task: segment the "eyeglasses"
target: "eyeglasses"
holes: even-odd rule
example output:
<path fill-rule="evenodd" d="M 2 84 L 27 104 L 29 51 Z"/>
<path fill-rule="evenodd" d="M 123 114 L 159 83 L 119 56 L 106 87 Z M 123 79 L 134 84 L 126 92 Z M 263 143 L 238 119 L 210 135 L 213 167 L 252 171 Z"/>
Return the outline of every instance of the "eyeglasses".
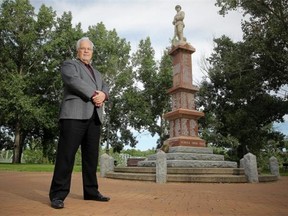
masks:
<path fill-rule="evenodd" d="M 93 51 L 93 49 L 91 48 L 80 47 L 79 50 L 84 51 Z"/>

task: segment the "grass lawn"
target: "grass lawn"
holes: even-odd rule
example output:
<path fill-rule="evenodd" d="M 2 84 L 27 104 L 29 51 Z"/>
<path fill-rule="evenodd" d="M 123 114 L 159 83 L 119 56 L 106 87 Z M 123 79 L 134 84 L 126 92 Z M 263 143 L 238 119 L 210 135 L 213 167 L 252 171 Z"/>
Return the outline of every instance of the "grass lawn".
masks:
<path fill-rule="evenodd" d="M 4 163 L 0 163 L 0 171 L 11 171 L 36 172 L 53 172 L 54 168 L 54 165 L 50 164 L 16 164 Z M 81 170 L 81 166 L 79 165 L 75 165 L 73 170 L 76 172 L 82 171 Z"/>
<path fill-rule="evenodd" d="M 27 172 L 53 172 L 54 168 L 54 165 L 52 164 L 24 164 L 26 163 L 20 164 L 2 163 L 0 163 L 0 172 L 3 171 L 17 171 L 22 172 L 20 171 Z M 282 167 L 280 170 L 280 175 L 283 176 L 288 176 L 288 170 L 284 170 Z M 81 165 L 74 165 L 73 171 L 75 172 L 79 172 L 83 169 L 81 169 Z M 268 170 L 267 172 L 260 172 L 263 174 L 269 174 Z M 100 170 L 98 165 L 98 167 L 98 173 Z"/>

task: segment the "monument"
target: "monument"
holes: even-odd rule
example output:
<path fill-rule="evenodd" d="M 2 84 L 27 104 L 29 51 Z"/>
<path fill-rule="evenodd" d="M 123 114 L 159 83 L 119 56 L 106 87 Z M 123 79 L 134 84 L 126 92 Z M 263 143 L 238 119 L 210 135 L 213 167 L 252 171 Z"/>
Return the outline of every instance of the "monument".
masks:
<path fill-rule="evenodd" d="M 173 86 L 168 91 L 172 99 L 172 104 L 171 111 L 165 114 L 164 118 L 169 121 L 170 126 L 169 137 L 161 148 L 157 150 L 156 154 L 148 155 L 145 160 L 137 161 L 137 166 L 115 167 L 113 171 L 106 173 L 105 176 L 109 178 L 113 178 L 134 180 L 155 181 L 158 183 L 175 182 L 226 182 L 233 183 L 248 182 L 244 172 L 243 168 L 237 168 L 237 162 L 231 161 L 225 161 L 224 155 L 214 154 L 212 148 L 207 147 L 205 141 L 198 137 L 198 119 L 204 116 L 204 113 L 196 110 L 195 101 L 195 95 L 199 89 L 193 85 L 192 62 L 192 55 L 195 51 L 195 48 L 189 44 L 183 34 L 185 13 L 181 10 L 181 6 L 177 5 L 175 8 L 177 12 L 173 20 L 174 30 L 174 35 L 170 52 L 173 61 Z M 269 177 L 259 178 L 259 181 L 275 181 L 278 177 L 274 175 Z"/>
<path fill-rule="evenodd" d="M 195 51 L 195 48 L 187 42 L 183 32 L 185 26 L 184 23 L 185 12 L 181 11 L 181 6 L 178 5 L 174 8 L 177 12 L 172 23 L 174 26 L 174 36 L 172 42 L 172 47 L 169 53 L 172 57 L 173 65 L 173 87 L 167 91 L 172 96 L 172 111 L 165 114 L 164 118 L 169 121 L 170 129 L 169 133 L 170 137 L 166 142 L 169 146 L 181 146 L 202 147 L 206 147 L 205 141 L 198 137 L 198 119 L 204 116 L 204 113 L 196 110 L 195 103 L 195 94 L 199 89 L 193 85 L 192 64 L 192 55 Z"/>
<path fill-rule="evenodd" d="M 173 70 L 173 86 L 168 91 L 172 99 L 172 104 L 171 111 L 164 114 L 164 118 L 169 121 L 170 130 L 169 133 L 169 138 L 164 142 L 164 146 L 169 148 L 165 149 L 162 148 L 158 150 L 166 153 L 166 161 L 167 167 L 190 168 L 237 168 L 237 162 L 224 161 L 224 156 L 213 154 L 213 149 L 206 146 L 206 142 L 198 136 L 198 119 L 204 116 L 204 113 L 196 110 L 195 101 L 195 95 L 199 89 L 193 85 L 192 60 L 192 55 L 195 51 L 195 49 L 192 45 L 188 43 L 183 33 L 185 12 L 181 11 L 181 6 L 177 5 L 175 9 L 177 13 L 174 17 L 173 21 L 174 29 L 174 35 L 171 48 L 169 54 L 172 58 Z M 157 166 L 157 154 L 149 155 L 146 160 L 138 162 L 138 166 L 146 167 Z"/>

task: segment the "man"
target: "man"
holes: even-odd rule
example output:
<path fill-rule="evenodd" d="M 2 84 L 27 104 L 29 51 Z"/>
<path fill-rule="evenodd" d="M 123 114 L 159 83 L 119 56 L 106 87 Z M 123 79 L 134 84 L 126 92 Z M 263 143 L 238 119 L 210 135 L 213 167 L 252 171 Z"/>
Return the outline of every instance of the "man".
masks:
<path fill-rule="evenodd" d="M 77 60 L 68 60 L 64 62 L 61 68 L 61 74 L 64 85 L 64 95 L 61 106 L 60 113 L 60 134 L 53 177 L 49 195 L 52 207 L 57 209 L 64 208 L 64 200 L 70 191 L 71 178 L 76 152 L 81 144 L 83 190 L 84 200 L 107 201 L 111 199 L 102 195 L 98 190 L 98 185 L 96 173 L 97 169 L 100 137 L 103 112 L 103 104 L 108 98 L 108 94 L 109 88 L 102 79 L 101 74 L 96 70 L 92 68 L 91 63 L 94 44 L 86 37 L 79 39 L 76 45 L 77 53 Z"/>
<path fill-rule="evenodd" d="M 174 18 L 173 22 L 172 22 L 175 27 L 174 28 L 174 36 L 173 40 L 175 41 L 177 37 L 180 42 L 181 40 L 181 42 L 186 40 L 183 35 L 183 30 L 185 26 L 183 21 L 185 16 L 185 14 L 182 10 L 181 12 L 181 7 L 180 5 L 176 5 L 175 8 L 176 12 L 177 12 Z"/>

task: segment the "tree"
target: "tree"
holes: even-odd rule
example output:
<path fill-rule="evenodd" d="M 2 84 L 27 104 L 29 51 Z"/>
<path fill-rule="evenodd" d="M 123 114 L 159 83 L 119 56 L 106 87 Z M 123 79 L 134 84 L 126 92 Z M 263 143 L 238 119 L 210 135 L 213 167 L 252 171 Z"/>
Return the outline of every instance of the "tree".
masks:
<path fill-rule="evenodd" d="M 165 93 L 172 81 L 169 56 L 164 56 L 159 69 L 154 59 L 154 54 L 150 40 L 140 41 L 139 52 L 134 55 L 133 66 L 130 54 L 131 49 L 130 43 L 118 36 L 116 30 L 108 31 L 103 23 L 91 26 L 85 34 L 81 28 L 81 24 L 72 27 L 72 12 L 64 12 L 62 16 L 58 18 L 51 7 L 41 6 L 37 15 L 28 0 L 5 0 L 1 6 L 0 23 L 0 46 L 1 50 L 0 57 L 0 128 L 1 148 L 14 149 L 13 163 L 20 163 L 23 149 L 30 146 L 41 149 L 44 156 L 50 161 L 54 160 L 54 152 L 58 137 L 58 111 L 62 96 L 62 84 L 60 74 L 61 63 L 66 59 L 74 58 L 76 53 L 75 42 L 84 35 L 90 37 L 96 47 L 94 53 L 94 63 L 111 88 L 109 102 L 105 105 L 105 110 L 108 114 L 103 126 L 103 141 L 112 146 L 115 151 L 121 151 L 124 145 L 129 145 L 133 147 L 138 143 L 133 131 L 140 131 L 147 128 L 152 134 L 159 134 L 161 144 L 167 134 L 167 126 L 161 115 L 166 112 L 170 97 Z M 138 86 L 139 82 L 144 88 Z"/>
<path fill-rule="evenodd" d="M 120 152 L 125 145 L 136 146 L 136 139 L 131 131 L 130 118 L 129 114 L 131 107 L 127 106 L 127 98 L 132 92 L 134 82 L 131 65 L 130 64 L 130 52 L 131 48 L 130 43 L 126 42 L 126 40 L 120 38 L 115 30 L 115 29 L 108 31 L 103 23 L 99 23 L 94 26 L 90 26 L 86 35 L 93 41 L 95 48 L 93 59 L 95 66 L 103 75 L 104 80 L 106 81 L 110 88 L 110 94 L 108 102 L 106 102 L 105 107 L 106 118 L 104 118 L 104 123 L 102 141 L 107 143 L 106 144 L 107 149 L 110 144 L 115 152 Z"/>
<path fill-rule="evenodd" d="M 138 50 L 133 54 L 132 61 L 136 83 L 136 90 L 138 94 L 138 98 L 136 98 L 132 101 L 130 105 L 134 107 L 135 112 L 137 114 L 132 122 L 133 126 L 139 131 L 145 127 L 153 124 L 152 107 L 155 102 L 153 96 L 153 91 L 155 87 L 156 82 L 155 81 L 157 73 L 157 69 L 156 63 L 154 59 L 154 54 L 155 52 L 151 46 L 151 42 L 149 37 L 145 40 L 141 40 L 138 46 Z"/>
<path fill-rule="evenodd" d="M 1 99 L 0 103 L 1 109 L 1 125 L 9 126 L 14 132 L 13 163 L 20 163 L 21 154 L 24 140 L 27 135 L 27 129 L 36 122 L 43 121 L 41 114 L 43 112 L 42 107 L 38 107 L 37 104 L 38 95 L 30 95 L 31 91 L 28 87 L 30 82 L 29 75 L 34 69 L 35 65 L 40 64 L 37 60 L 37 43 L 34 42 L 37 40 L 37 31 L 35 31 L 36 22 L 33 8 L 29 3 L 29 1 L 7 1 L 9 0 L 3 2 L 1 9 L 0 25 L 1 43 L 0 41 L 1 51 L 1 61 L 3 70 L 1 70 Z"/>
<path fill-rule="evenodd" d="M 45 111 L 42 115 L 44 116 L 45 120 L 35 128 L 31 134 L 31 138 L 40 138 L 42 142 L 42 146 L 43 156 L 48 158 L 49 161 L 54 161 L 54 154 L 58 136 L 59 135 L 58 128 L 58 117 L 59 109 L 62 97 L 62 83 L 60 73 L 60 66 L 64 60 L 74 58 L 76 51 L 75 42 L 84 35 L 80 24 L 77 24 L 74 28 L 72 25 L 72 16 L 71 12 L 64 12 L 62 16 L 57 18 L 54 16 L 49 16 L 49 13 L 44 5 L 42 5 L 39 10 L 37 21 L 38 19 L 42 28 L 46 30 L 46 34 L 42 35 L 44 43 L 42 44 L 41 49 L 42 64 L 38 71 L 29 78 L 34 81 L 31 89 L 42 97 L 38 101 L 38 106 L 44 107 Z M 43 21 L 49 19 L 52 25 L 45 29 L 45 25 Z M 48 9 L 52 12 L 52 8 Z"/>
<path fill-rule="evenodd" d="M 231 39 L 225 36 L 214 40 L 215 44 L 214 51 L 208 61 L 210 65 L 208 72 L 209 79 L 202 81 L 201 88 L 199 94 L 199 104 L 205 108 L 206 118 L 208 122 L 204 123 L 207 127 L 203 135 L 214 144 L 227 147 L 237 147 L 239 160 L 245 152 L 250 151 L 258 155 L 263 147 L 272 137 L 282 145 L 284 136 L 270 130 L 272 121 L 283 121 L 283 116 L 288 113 L 288 104 L 287 97 L 282 97 L 276 94 L 271 94 L 271 92 L 278 92 L 287 82 L 287 66 L 288 60 L 287 56 L 288 52 L 287 47 L 288 42 L 287 31 L 287 4 L 283 1 L 237 1 L 217 1 L 217 5 L 222 7 L 219 13 L 223 14 L 231 9 L 235 9 L 240 6 L 246 14 L 250 14 L 250 19 L 243 22 L 242 27 L 244 33 L 243 42 L 234 43 Z"/>
<path fill-rule="evenodd" d="M 149 130 L 153 136 L 156 132 L 160 138 L 157 142 L 157 148 L 160 148 L 163 144 L 165 140 L 169 138 L 169 128 L 168 121 L 163 118 L 164 114 L 170 111 L 172 106 L 171 101 L 171 97 L 168 93 L 168 89 L 172 88 L 173 80 L 172 73 L 173 73 L 171 56 L 168 53 L 168 49 L 166 49 L 161 59 L 160 64 L 159 70 L 157 74 L 157 78 L 155 81 L 155 88 L 153 92 L 154 103 L 152 109 L 152 114 L 154 117 L 154 124 L 149 127 Z"/>
<path fill-rule="evenodd" d="M 152 135 L 158 134 L 160 138 L 157 142 L 159 147 L 163 144 L 164 140 L 168 138 L 168 127 L 167 122 L 163 119 L 163 115 L 170 110 L 171 106 L 170 101 L 170 97 L 167 92 L 168 89 L 172 87 L 172 61 L 166 49 L 160 63 L 160 68 L 154 60 L 154 51 L 151 46 L 151 42 L 149 37 L 145 40 L 141 40 L 139 44 L 139 48 L 133 57 L 133 65 L 135 69 L 135 74 L 138 84 L 143 87 L 138 89 L 139 94 L 137 100 L 132 102 L 137 110 L 138 108 L 139 116 L 138 123 L 134 126 L 139 130 L 143 129 L 147 129 Z"/>
<path fill-rule="evenodd" d="M 75 38 L 79 38 L 82 32 L 79 28 L 73 29 L 71 23 L 72 18 L 71 13 L 64 13 L 62 18 L 58 18 L 58 24 L 56 21 L 56 14 L 52 9 L 42 5 L 37 16 L 29 1 L 15 0 L 17 1 L 5 0 L 1 6 L 0 26 L 1 66 L 0 94 L 1 94 L 0 104 L 1 110 L 0 118 L 2 127 L 8 128 L 13 133 L 10 137 L 14 138 L 13 147 L 13 163 L 20 163 L 22 151 L 25 143 L 29 143 L 33 138 L 42 137 L 44 145 L 44 155 L 48 153 L 48 149 L 50 144 L 55 142 L 55 135 L 57 131 L 57 119 L 60 90 L 61 83 L 59 73 L 59 67 L 61 62 L 72 54 L 71 47 L 71 43 L 75 44 Z"/>
<path fill-rule="evenodd" d="M 265 82 L 263 87 L 267 90 L 273 90 L 278 91 L 283 85 L 288 83 L 288 69 L 287 65 L 288 59 L 288 52 L 287 48 L 288 44 L 288 3 L 284 0 L 274 0 L 276 1 L 266 0 L 251 1 L 241 0 L 217 0 L 216 5 L 221 8 L 219 12 L 223 16 L 231 10 L 241 9 L 248 18 L 242 22 L 242 28 L 244 35 L 243 39 L 247 45 L 253 47 L 254 51 L 252 57 L 254 61 L 255 65 L 254 69 L 262 75 L 262 81 Z"/>

